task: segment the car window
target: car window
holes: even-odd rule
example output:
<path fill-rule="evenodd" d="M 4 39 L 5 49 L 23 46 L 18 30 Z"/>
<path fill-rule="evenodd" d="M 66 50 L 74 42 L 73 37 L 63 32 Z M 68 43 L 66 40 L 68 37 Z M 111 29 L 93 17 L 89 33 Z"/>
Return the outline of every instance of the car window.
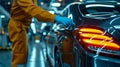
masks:
<path fill-rule="evenodd" d="M 106 7 L 90 7 L 92 8 L 88 8 L 86 9 L 88 14 L 95 13 L 107 12 L 118 13 L 120 12 L 114 8 Z"/>
<path fill-rule="evenodd" d="M 117 7 L 112 5 L 112 6 L 107 5 L 109 6 L 103 5 L 97 6 L 99 5 L 93 6 L 88 6 L 84 5 L 84 7 L 82 4 L 82 8 L 80 5 L 79 8 L 81 9 L 79 9 L 84 16 L 92 16 L 90 15 L 94 16 L 95 15 L 96 16 L 105 15 L 109 15 L 113 14 L 111 15 L 116 14 L 120 14 L 120 9 L 119 11 L 118 7 L 116 8 Z M 120 7 L 119 7 L 119 8 L 120 8 Z"/>

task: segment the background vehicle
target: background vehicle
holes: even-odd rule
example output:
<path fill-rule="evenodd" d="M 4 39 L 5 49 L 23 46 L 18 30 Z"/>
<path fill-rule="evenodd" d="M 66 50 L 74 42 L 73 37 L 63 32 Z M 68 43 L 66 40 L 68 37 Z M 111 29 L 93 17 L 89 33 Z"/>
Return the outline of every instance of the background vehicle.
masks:
<path fill-rule="evenodd" d="M 42 48 L 42 53 L 44 57 L 44 60 L 46 61 L 44 61 L 46 65 L 48 65 L 54 67 L 55 63 L 54 59 L 55 61 L 54 56 L 54 49 L 56 48 L 54 48 L 56 45 L 57 40 L 57 36 L 56 32 L 53 32 L 53 29 L 54 25 L 53 24 L 48 22 L 49 23 L 41 23 L 37 21 L 37 20 L 33 18 L 34 21 L 33 22 L 32 24 L 31 22 L 30 31 L 28 34 L 29 38 L 29 43 L 31 46 L 31 43 L 38 45 L 40 45 L 41 50 Z M 29 49 L 29 53 L 30 51 L 32 49 Z"/>
<path fill-rule="evenodd" d="M 8 23 L 8 22 L 9 21 L 4 19 L 5 16 L 0 14 L 0 50 L 11 50 L 11 45 L 12 47 L 11 42 L 9 39 L 8 32 L 8 28 L 6 27 Z"/>
<path fill-rule="evenodd" d="M 120 12 L 119 7 L 120 9 L 120 3 L 116 2 L 106 2 L 102 1 L 104 2 L 92 2 L 80 3 L 76 2 L 69 5 L 63 10 L 63 14 L 73 19 L 76 24 L 76 28 L 73 31 L 65 30 L 61 32 L 65 34 L 63 34 L 58 38 L 58 42 L 60 40 L 59 44 L 61 44 L 56 51 L 58 51 L 59 56 L 57 57 L 60 59 L 55 59 L 61 63 L 67 63 L 71 65 L 73 67 L 119 67 L 120 65 L 120 25 Z M 63 36 L 65 37 L 60 37 Z M 66 40 L 68 41 L 63 41 Z M 71 61 L 70 59 L 71 57 Z"/>
<path fill-rule="evenodd" d="M 11 50 L 11 43 L 9 39 L 8 32 L 8 27 L 7 27 L 10 17 L 10 16 L 9 12 L 2 7 L 0 3 L 0 50 Z"/>

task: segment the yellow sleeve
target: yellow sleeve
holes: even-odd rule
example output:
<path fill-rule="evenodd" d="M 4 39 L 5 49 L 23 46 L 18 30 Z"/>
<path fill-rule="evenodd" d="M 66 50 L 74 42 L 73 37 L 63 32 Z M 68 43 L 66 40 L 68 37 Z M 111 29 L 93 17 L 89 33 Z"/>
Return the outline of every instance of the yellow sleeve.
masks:
<path fill-rule="evenodd" d="M 31 15 L 33 17 L 37 18 L 39 20 L 37 21 L 48 22 L 54 22 L 55 15 L 48 12 L 49 11 L 44 10 L 32 2 L 32 0 L 17 0 L 18 5 L 22 8 L 20 9 L 22 9 L 27 13 Z"/>

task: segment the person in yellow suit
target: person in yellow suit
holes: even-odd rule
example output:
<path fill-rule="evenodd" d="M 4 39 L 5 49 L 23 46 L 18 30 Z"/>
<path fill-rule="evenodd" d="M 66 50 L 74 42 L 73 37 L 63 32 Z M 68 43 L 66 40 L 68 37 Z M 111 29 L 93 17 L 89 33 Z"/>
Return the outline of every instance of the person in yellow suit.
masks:
<path fill-rule="evenodd" d="M 13 0 L 11 11 L 11 16 L 8 27 L 9 37 L 10 35 L 10 40 L 11 40 L 13 44 L 12 45 L 12 54 L 13 52 L 12 61 L 12 67 L 17 67 L 17 65 L 26 64 L 27 60 L 28 52 L 28 43 L 27 36 L 26 34 L 29 28 L 31 21 L 32 17 L 34 17 L 38 19 L 38 21 L 46 22 L 50 22 L 55 23 L 55 22 L 65 25 L 72 25 L 75 23 L 72 20 L 66 17 L 63 17 L 52 14 L 47 11 L 42 9 L 41 7 L 37 6 L 37 1 L 35 0 Z"/>

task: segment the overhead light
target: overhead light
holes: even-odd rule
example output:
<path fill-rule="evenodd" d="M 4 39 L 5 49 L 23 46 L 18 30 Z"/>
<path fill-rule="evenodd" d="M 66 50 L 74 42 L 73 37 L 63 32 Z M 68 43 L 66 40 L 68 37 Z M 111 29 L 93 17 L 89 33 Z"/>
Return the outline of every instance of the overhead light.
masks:
<path fill-rule="evenodd" d="M 36 43 L 40 43 L 40 40 L 35 40 Z"/>
<path fill-rule="evenodd" d="M 45 2 L 40 2 L 41 5 L 45 4 L 43 3 Z"/>
<path fill-rule="evenodd" d="M 46 25 L 47 27 L 47 23 L 42 23 L 41 28 L 42 31 Z"/>
<path fill-rule="evenodd" d="M 12 3 L 8 2 L 8 6 L 9 5 Z"/>
<path fill-rule="evenodd" d="M 5 18 L 5 15 L 0 15 L 1 18 Z"/>
<path fill-rule="evenodd" d="M 55 11 L 48 11 L 52 14 L 55 14 Z"/>
<path fill-rule="evenodd" d="M 60 2 L 62 2 L 62 0 L 57 0 Z"/>
<path fill-rule="evenodd" d="M 79 0 L 81 2 L 84 0 Z"/>
<path fill-rule="evenodd" d="M 33 29 L 33 33 L 36 34 L 36 32 L 35 23 L 31 23 L 31 26 L 30 24 L 32 31 Z"/>
<path fill-rule="evenodd" d="M 43 32 L 43 35 L 47 35 L 47 33 L 45 32 Z"/>
<path fill-rule="evenodd" d="M 55 7 L 60 7 L 61 5 L 61 3 L 52 3 L 52 6 Z"/>

